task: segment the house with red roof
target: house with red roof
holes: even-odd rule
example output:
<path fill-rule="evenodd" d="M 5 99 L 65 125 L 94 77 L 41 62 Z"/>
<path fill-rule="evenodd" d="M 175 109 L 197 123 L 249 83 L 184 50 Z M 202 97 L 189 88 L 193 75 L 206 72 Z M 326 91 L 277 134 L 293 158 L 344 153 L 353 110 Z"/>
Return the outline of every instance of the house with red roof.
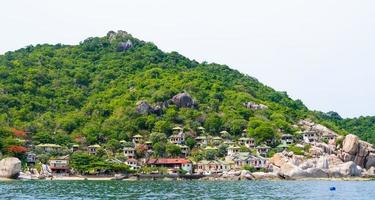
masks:
<path fill-rule="evenodd" d="M 156 167 L 164 167 L 168 169 L 170 173 L 176 173 L 181 169 L 185 171 L 189 174 L 192 174 L 193 165 L 191 161 L 187 159 L 183 158 L 153 158 L 155 159 L 150 159 L 146 162 L 147 166 Z"/>

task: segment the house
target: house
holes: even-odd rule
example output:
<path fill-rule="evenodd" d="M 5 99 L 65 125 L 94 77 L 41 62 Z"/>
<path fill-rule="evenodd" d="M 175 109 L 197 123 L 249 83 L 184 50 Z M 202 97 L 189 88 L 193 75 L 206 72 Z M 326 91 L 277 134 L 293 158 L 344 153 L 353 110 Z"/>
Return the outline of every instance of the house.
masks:
<path fill-rule="evenodd" d="M 127 159 L 131 159 L 135 158 L 135 149 L 132 147 L 124 147 L 123 149 L 124 155 Z"/>
<path fill-rule="evenodd" d="M 199 136 L 194 139 L 196 140 L 198 145 L 200 146 L 204 146 L 208 144 L 208 137 L 206 136 Z"/>
<path fill-rule="evenodd" d="M 183 132 L 183 128 L 177 126 L 172 129 L 174 134 L 179 134 L 177 133 Z"/>
<path fill-rule="evenodd" d="M 138 160 L 137 160 L 133 158 L 130 158 L 126 160 L 125 163 L 127 165 L 132 169 L 135 170 L 135 169 L 139 169 L 141 168 L 139 164 Z"/>
<path fill-rule="evenodd" d="M 49 160 L 49 167 L 52 173 L 52 174 L 57 175 L 69 175 L 69 170 L 70 172 L 69 165 L 69 156 L 64 156 L 55 158 Z"/>
<path fill-rule="evenodd" d="M 248 148 L 254 148 L 255 146 L 255 140 L 254 138 L 240 137 L 238 141 L 239 145 L 244 146 L 246 146 Z"/>
<path fill-rule="evenodd" d="M 88 152 L 89 154 L 96 155 L 98 150 L 102 147 L 101 146 L 96 144 L 97 145 L 92 145 L 88 146 Z"/>
<path fill-rule="evenodd" d="M 222 143 L 229 146 L 232 146 L 236 143 L 230 140 L 226 140 Z"/>
<path fill-rule="evenodd" d="M 259 156 L 266 157 L 267 157 L 267 153 L 269 152 L 270 147 L 266 145 L 263 145 L 256 147 L 257 152 Z"/>
<path fill-rule="evenodd" d="M 187 159 L 183 158 L 158 158 L 154 159 L 150 159 L 146 162 L 147 166 L 156 167 L 164 167 L 168 169 L 169 173 L 176 173 L 181 169 L 185 171 L 189 174 L 193 174 L 192 173 L 193 166 L 191 161 Z"/>
<path fill-rule="evenodd" d="M 305 143 L 313 143 L 318 141 L 319 139 L 319 138 L 318 134 L 314 131 L 307 131 L 303 132 L 303 139 Z"/>
<path fill-rule="evenodd" d="M 257 169 L 267 168 L 267 159 L 262 157 L 253 155 L 248 152 L 242 152 L 233 156 L 232 159 L 234 161 L 235 165 L 234 167 L 237 169 L 240 169 L 247 165 L 251 166 Z"/>
<path fill-rule="evenodd" d="M 147 148 L 147 150 L 152 150 L 153 145 L 151 141 L 146 141 L 145 144 Z"/>
<path fill-rule="evenodd" d="M 41 150 L 45 152 L 46 153 L 55 152 L 60 151 L 62 147 L 60 145 L 54 144 L 40 144 L 36 146 L 36 148 Z"/>
<path fill-rule="evenodd" d="M 217 137 L 213 137 L 212 139 L 212 143 L 215 145 L 219 145 L 222 144 L 223 140 L 221 137 L 215 136 Z"/>
<path fill-rule="evenodd" d="M 285 145 L 289 145 L 293 144 L 293 136 L 289 134 L 283 134 L 281 138 L 281 143 Z"/>
<path fill-rule="evenodd" d="M 169 141 L 174 144 L 183 144 L 185 141 L 185 134 L 182 132 L 178 132 L 180 133 L 172 135 L 169 137 Z"/>
<path fill-rule="evenodd" d="M 240 152 L 240 147 L 236 146 L 229 146 L 227 149 L 227 155 L 230 156 L 231 156 Z"/>
<path fill-rule="evenodd" d="M 211 174 L 222 173 L 226 171 L 229 171 L 231 168 L 230 164 L 228 162 L 220 160 L 202 160 L 198 162 L 197 162 L 194 169 L 194 172 L 198 174 Z"/>
<path fill-rule="evenodd" d="M 26 160 L 28 165 L 35 165 L 37 157 L 35 153 L 30 153 L 32 152 L 28 153 L 27 154 Z"/>
<path fill-rule="evenodd" d="M 138 144 L 142 142 L 143 138 L 143 136 L 142 136 L 138 134 L 133 136 L 133 140 L 132 140 L 134 144 Z"/>
<path fill-rule="evenodd" d="M 189 147 L 185 145 L 179 145 L 179 148 L 180 146 L 182 156 L 185 157 L 189 155 Z"/>
<path fill-rule="evenodd" d="M 197 128 L 199 133 L 205 133 L 205 128 L 203 127 L 199 127 Z"/>
<path fill-rule="evenodd" d="M 79 149 L 79 145 L 77 144 L 73 144 L 75 145 L 72 145 L 71 151 L 74 152 L 78 151 Z"/>

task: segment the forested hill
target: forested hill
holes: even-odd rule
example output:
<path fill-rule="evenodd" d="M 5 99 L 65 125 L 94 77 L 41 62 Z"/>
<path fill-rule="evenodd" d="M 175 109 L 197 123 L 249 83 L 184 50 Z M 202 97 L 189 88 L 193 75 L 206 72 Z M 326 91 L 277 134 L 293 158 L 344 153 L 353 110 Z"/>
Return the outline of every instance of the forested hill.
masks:
<path fill-rule="evenodd" d="M 8 52 L 0 56 L 0 128 L 0 137 L 9 138 L 9 129 L 25 130 L 31 132 L 30 136 L 35 143 L 54 143 L 61 144 L 82 143 L 86 144 L 107 143 L 113 140 L 127 140 L 135 134 L 148 135 L 153 132 L 164 133 L 170 135 L 174 126 L 182 126 L 193 133 L 201 126 L 205 127 L 207 132 L 213 135 L 221 135 L 224 130 L 234 137 L 239 137 L 246 128 L 249 134 L 260 136 L 256 138 L 279 137 L 281 133 L 297 134 L 298 129 L 294 125 L 301 119 L 309 118 L 342 133 L 346 133 L 334 125 L 341 125 L 307 109 L 300 100 L 293 100 L 284 92 L 278 92 L 264 85 L 255 79 L 223 65 L 202 63 L 191 60 L 175 52 L 166 53 L 158 49 L 154 44 L 136 39 L 124 31 L 111 32 L 104 37 L 95 37 L 86 39 L 78 45 L 41 45 L 31 46 L 12 52 Z M 4 141 L 0 145 L 5 146 L 9 139 Z"/>

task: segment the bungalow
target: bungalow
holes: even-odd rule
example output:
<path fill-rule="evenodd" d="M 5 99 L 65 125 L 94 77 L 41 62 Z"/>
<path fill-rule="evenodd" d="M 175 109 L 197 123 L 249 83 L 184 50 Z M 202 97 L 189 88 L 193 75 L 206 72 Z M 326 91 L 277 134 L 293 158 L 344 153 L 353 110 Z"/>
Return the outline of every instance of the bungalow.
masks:
<path fill-rule="evenodd" d="M 241 137 L 238 141 L 241 146 L 246 146 L 248 148 L 254 148 L 255 146 L 255 140 L 254 138 Z"/>
<path fill-rule="evenodd" d="M 262 145 L 257 147 L 256 148 L 257 152 L 259 156 L 266 157 L 268 152 L 270 148 L 270 147 L 266 145 Z"/>
<path fill-rule="evenodd" d="M 203 127 L 199 127 L 197 128 L 199 133 L 205 133 L 205 128 Z"/>
<path fill-rule="evenodd" d="M 133 158 L 130 158 L 126 160 L 125 163 L 127 165 L 132 169 L 135 170 L 135 169 L 139 169 L 140 167 L 138 160 L 137 160 Z"/>
<path fill-rule="evenodd" d="M 60 151 L 62 147 L 60 145 L 54 144 L 40 144 L 36 146 L 36 148 L 41 150 L 45 152 L 46 153 L 54 152 L 59 151 Z"/>
<path fill-rule="evenodd" d="M 133 159 L 135 156 L 135 149 L 132 147 L 125 147 L 123 148 L 124 156 L 128 159 Z"/>
<path fill-rule="evenodd" d="M 71 151 L 74 152 L 78 151 L 79 149 L 79 145 L 77 144 L 73 144 L 75 145 L 72 145 Z"/>
<path fill-rule="evenodd" d="M 100 150 L 101 146 L 96 144 L 97 145 L 92 145 L 88 146 L 88 153 L 94 155 L 96 155 L 99 148 Z"/>
<path fill-rule="evenodd" d="M 198 145 L 200 146 L 204 146 L 208 144 L 208 137 L 206 136 L 199 136 L 194 139 L 196 140 Z"/>
<path fill-rule="evenodd" d="M 133 140 L 132 140 L 134 144 L 138 144 L 142 142 L 143 138 L 143 136 L 142 136 L 138 134 L 133 136 Z"/>
<path fill-rule="evenodd" d="M 172 135 L 169 137 L 169 141 L 174 144 L 183 144 L 185 141 L 185 134 L 182 132 L 178 132 L 180 133 Z"/>
<path fill-rule="evenodd" d="M 157 158 L 155 159 L 150 159 L 146 162 L 147 166 L 156 167 L 164 167 L 168 169 L 169 171 L 169 173 L 174 173 L 178 172 L 179 169 L 181 169 L 185 171 L 189 174 L 192 174 L 192 163 L 190 160 L 183 158 Z"/>
<path fill-rule="evenodd" d="M 178 126 L 177 126 L 172 129 L 174 134 L 179 134 L 177 133 L 183 132 L 183 128 L 182 128 Z"/>
<path fill-rule="evenodd" d="M 293 136 L 289 134 L 283 134 L 281 138 L 281 143 L 285 145 L 289 145 L 293 144 Z"/>
<path fill-rule="evenodd" d="M 59 175 L 69 175 L 69 156 L 64 156 L 55 158 L 49 160 L 49 167 L 52 173 L 52 174 Z"/>
<path fill-rule="evenodd" d="M 317 133 L 314 131 L 306 131 L 304 132 L 303 133 L 303 139 L 305 143 L 312 143 L 317 142 L 319 138 Z"/>
<path fill-rule="evenodd" d="M 230 140 L 226 140 L 222 143 L 229 146 L 232 146 L 236 143 Z"/>
<path fill-rule="evenodd" d="M 146 141 L 145 144 L 147 148 L 147 150 L 152 150 L 152 146 L 153 146 L 151 141 Z"/>
<path fill-rule="evenodd" d="M 227 155 L 230 156 L 231 156 L 240 152 L 240 147 L 236 146 L 229 146 L 227 149 Z"/>
<path fill-rule="evenodd" d="M 220 137 L 217 136 L 212 138 L 212 143 L 215 145 L 220 145 L 222 143 L 223 139 Z"/>
<path fill-rule="evenodd" d="M 229 163 L 221 160 L 210 160 L 212 161 L 206 160 L 202 160 L 198 162 L 197 163 L 194 170 L 196 174 L 209 174 L 222 173 L 226 171 L 229 171 L 231 168 Z"/>
<path fill-rule="evenodd" d="M 26 160 L 28 165 L 34 165 L 36 162 L 37 157 L 35 153 L 30 153 L 32 152 L 28 153 L 27 154 Z"/>
<path fill-rule="evenodd" d="M 185 145 L 179 145 L 179 148 L 180 146 L 182 156 L 184 157 L 188 156 L 189 152 L 189 147 Z"/>
<path fill-rule="evenodd" d="M 257 169 L 266 168 L 267 166 L 267 159 L 262 157 L 252 155 L 248 152 L 242 152 L 238 154 L 237 154 L 232 158 L 235 164 L 235 168 L 238 169 L 240 169 L 246 165 L 252 166 L 253 167 Z"/>

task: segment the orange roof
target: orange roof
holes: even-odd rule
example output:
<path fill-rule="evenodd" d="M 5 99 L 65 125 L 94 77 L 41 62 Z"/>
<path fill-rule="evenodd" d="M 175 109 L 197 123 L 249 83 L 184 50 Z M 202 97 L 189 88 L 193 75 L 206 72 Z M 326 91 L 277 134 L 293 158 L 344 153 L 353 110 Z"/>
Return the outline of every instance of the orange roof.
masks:
<path fill-rule="evenodd" d="M 22 130 L 18 130 L 14 128 L 11 129 L 11 130 L 15 136 L 19 137 L 23 137 L 27 135 L 29 132 L 30 134 L 30 132 Z"/>
<path fill-rule="evenodd" d="M 184 164 L 191 163 L 191 161 L 187 159 L 181 158 L 159 158 L 157 159 L 151 159 L 147 161 L 147 164 Z"/>

